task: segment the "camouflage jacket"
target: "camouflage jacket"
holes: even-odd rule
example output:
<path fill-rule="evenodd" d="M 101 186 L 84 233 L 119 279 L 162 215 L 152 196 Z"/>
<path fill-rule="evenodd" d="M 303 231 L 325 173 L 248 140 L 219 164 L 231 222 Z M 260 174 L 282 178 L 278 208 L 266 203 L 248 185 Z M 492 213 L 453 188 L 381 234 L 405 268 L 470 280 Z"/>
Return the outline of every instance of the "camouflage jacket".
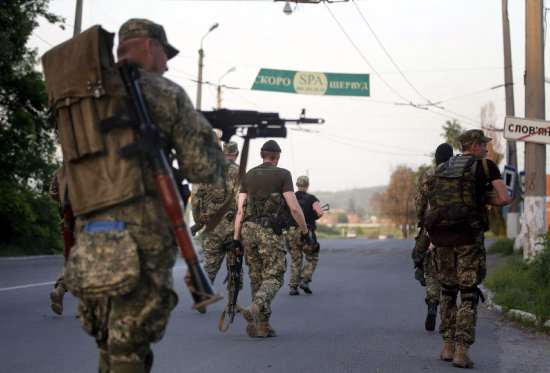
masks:
<path fill-rule="evenodd" d="M 415 202 L 416 214 L 418 223 L 424 224 L 426 214 L 428 207 L 428 180 L 435 176 L 435 167 L 432 167 L 427 171 L 420 176 L 418 185 L 417 189 L 415 193 Z"/>
<path fill-rule="evenodd" d="M 188 96 L 180 86 L 157 74 L 140 69 L 140 75 L 139 84 L 142 91 L 151 120 L 161 129 L 166 139 L 166 152 L 173 150 L 181 168 L 182 173 L 189 182 L 198 182 L 219 184 L 224 180 L 226 173 L 225 156 L 219 145 L 213 140 L 212 128 L 206 119 L 195 110 Z M 152 183 L 152 176 L 144 178 Z M 146 173 L 150 174 L 150 168 L 146 167 Z"/>
<path fill-rule="evenodd" d="M 220 185 L 204 184 L 199 184 L 194 190 L 192 197 L 192 211 L 194 220 L 201 225 L 206 224 L 208 219 L 216 213 L 228 198 L 233 199 L 234 203 L 228 211 L 226 215 L 230 213 L 235 215 L 238 195 L 239 185 L 236 185 L 239 172 L 239 165 L 230 159 L 226 159 L 225 164 L 227 171 L 227 176 L 224 183 Z"/>

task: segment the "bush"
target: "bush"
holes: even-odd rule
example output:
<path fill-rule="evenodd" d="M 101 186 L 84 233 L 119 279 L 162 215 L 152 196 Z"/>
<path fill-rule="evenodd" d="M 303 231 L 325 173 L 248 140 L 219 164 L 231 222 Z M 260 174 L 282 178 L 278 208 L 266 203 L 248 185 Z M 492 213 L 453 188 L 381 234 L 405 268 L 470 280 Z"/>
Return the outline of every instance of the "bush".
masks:
<path fill-rule="evenodd" d="M 512 255 L 498 265 L 494 272 L 486 278 L 485 285 L 494 292 L 494 302 L 502 306 L 504 311 L 511 309 L 516 309 L 532 313 L 537 317 L 537 327 L 542 329 L 542 326 L 550 317 L 550 236 L 546 235 L 542 244 L 544 247 L 535 257 L 532 261 L 526 261 L 519 255 Z M 502 247 L 505 253 L 508 249 L 509 243 L 499 243 L 498 248 Z"/>
<path fill-rule="evenodd" d="M 317 237 L 319 238 L 340 237 L 341 237 L 341 233 L 340 229 L 333 227 L 332 227 L 325 225 L 317 225 L 315 232 Z"/>
<path fill-rule="evenodd" d="M 513 249 L 515 241 L 515 239 L 503 238 L 499 238 L 494 241 L 494 242 L 488 250 L 489 255 L 490 254 L 501 254 L 509 256 L 510 255 L 514 254 L 514 250 Z"/>

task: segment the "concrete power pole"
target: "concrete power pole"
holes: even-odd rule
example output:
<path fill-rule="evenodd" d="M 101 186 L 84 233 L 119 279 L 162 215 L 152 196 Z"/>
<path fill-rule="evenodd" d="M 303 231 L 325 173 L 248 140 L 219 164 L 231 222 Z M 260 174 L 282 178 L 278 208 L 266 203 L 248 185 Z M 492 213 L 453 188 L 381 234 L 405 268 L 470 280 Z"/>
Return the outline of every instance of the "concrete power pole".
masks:
<path fill-rule="evenodd" d="M 538 236 L 546 232 L 546 145 L 533 143 L 525 142 L 525 193 L 523 219 L 521 232 L 516 241 L 516 248 L 523 245 L 524 251 L 524 258 L 532 258 L 538 250 L 542 249 L 542 245 L 535 245 L 542 240 Z M 526 0 L 526 54 L 525 99 L 525 118 L 545 120 L 544 62 L 543 23 L 543 0 Z"/>
<path fill-rule="evenodd" d="M 515 109 L 513 85 L 512 60 L 511 55 L 510 29 L 508 15 L 508 0 L 502 0 L 502 10 L 504 53 L 504 73 L 505 83 L 506 105 L 506 116 L 515 117 Z M 516 184 L 514 187 L 514 198 L 508 207 L 507 220 L 507 238 L 515 238 L 520 232 L 519 217 L 519 205 L 521 194 L 519 184 L 519 177 L 516 177 Z M 516 176 L 518 171 L 517 162 L 517 149 L 516 142 L 508 140 L 506 144 L 506 165 L 513 167 L 516 171 Z"/>
<path fill-rule="evenodd" d="M 75 22 L 73 37 L 77 35 L 81 32 L 82 14 L 82 12 L 83 0 L 76 0 Z"/>

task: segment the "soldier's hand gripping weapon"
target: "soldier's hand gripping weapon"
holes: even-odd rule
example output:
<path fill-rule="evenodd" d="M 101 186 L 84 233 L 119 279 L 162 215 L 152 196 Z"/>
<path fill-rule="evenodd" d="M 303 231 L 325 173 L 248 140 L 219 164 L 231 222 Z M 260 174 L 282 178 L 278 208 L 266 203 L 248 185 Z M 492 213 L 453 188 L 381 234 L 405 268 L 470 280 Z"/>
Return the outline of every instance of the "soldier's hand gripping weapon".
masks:
<path fill-rule="evenodd" d="M 175 232 L 176 240 L 182 255 L 186 262 L 188 267 L 189 288 L 195 303 L 192 308 L 196 309 L 221 299 L 221 295 L 216 295 L 199 261 L 189 229 L 183 217 L 183 202 L 165 153 L 161 145 L 159 130 L 151 120 L 147 111 L 138 82 L 139 72 L 136 66 L 125 60 L 117 64 L 129 98 L 131 102 L 130 108 L 133 112 L 133 116 L 137 121 L 136 128 L 139 135 L 138 146 L 131 144 L 120 149 L 121 156 L 135 156 L 136 148 L 148 159 L 152 169 L 157 192 Z"/>
<path fill-rule="evenodd" d="M 228 303 L 221 316 L 218 327 L 220 331 L 225 332 L 229 329 L 229 323 L 233 323 L 235 314 L 235 309 L 242 280 L 241 277 L 243 257 L 242 248 L 240 241 L 233 241 L 230 247 L 231 251 L 236 252 L 234 263 L 230 265 L 228 274 L 223 282 L 225 284 L 228 280 L 229 282 Z M 229 314 L 229 319 L 225 327 L 223 327 L 226 314 Z M 241 249 L 239 255 L 236 254 L 237 247 Z"/>

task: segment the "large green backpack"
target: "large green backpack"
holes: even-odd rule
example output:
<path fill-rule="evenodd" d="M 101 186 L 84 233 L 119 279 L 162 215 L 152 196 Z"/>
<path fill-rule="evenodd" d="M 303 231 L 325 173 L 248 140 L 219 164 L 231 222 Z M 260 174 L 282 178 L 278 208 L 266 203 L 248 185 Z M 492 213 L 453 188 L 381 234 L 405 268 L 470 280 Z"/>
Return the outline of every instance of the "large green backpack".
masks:
<path fill-rule="evenodd" d="M 478 232 L 482 229 L 480 217 L 481 202 L 476 193 L 476 180 L 475 175 L 477 162 L 479 158 L 473 155 L 454 156 L 435 169 L 435 175 L 427 180 L 428 190 L 429 211 L 426 216 L 425 225 L 431 241 L 438 246 L 453 246 L 474 243 Z"/>
<path fill-rule="evenodd" d="M 68 195 L 74 216 L 79 216 L 145 195 L 142 172 L 138 157 L 122 158 L 118 153 L 118 149 L 135 142 L 136 136 L 133 127 L 119 127 L 109 128 L 102 125 L 102 121 L 122 111 L 126 105 L 126 92 L 112 54 L 114 34 L 107 32 L 99 26 L 94 26 L 84 32 L 48 51 L 42 58 L 50 108 L 55 111 L 60 142 L 68 187 Z"/>

